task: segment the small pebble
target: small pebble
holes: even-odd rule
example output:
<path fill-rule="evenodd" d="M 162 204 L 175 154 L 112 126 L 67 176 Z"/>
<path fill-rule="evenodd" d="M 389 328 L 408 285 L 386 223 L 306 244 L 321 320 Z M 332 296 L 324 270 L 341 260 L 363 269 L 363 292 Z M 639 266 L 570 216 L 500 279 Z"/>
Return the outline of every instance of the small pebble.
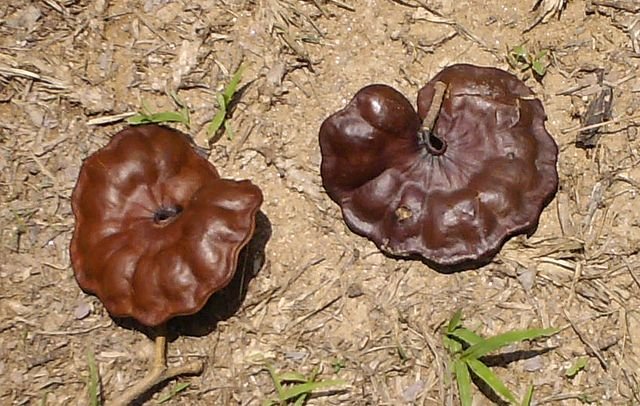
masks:
<path fill-rule="evenodd" d="M 414 402 L 424 389 L 425 385 L 424 381 L 418 380 L 413 384 L 406 388 L 403 392 L 403 399 L 407 402 Z"/>
<path fill-rule="evenodd" d="M 543 368 L 543 364 L 542 357 L 540 356 L 534 356 L 534 357 L 527 359 L 523 362 L 523 369 L 528 372 L 535 372 L 540 370 Z"/>
<path fill-rule="evenodd" d="M 77 305 L 74 310 L 74 317 L 79 320 L 83 319 L 88 316 L 91 312 L 92 309 L 90 304 L 86 302 L 82 301 L 77 304 Z"/>
<path fill-rule="evenodd" d="M 361 286 L 358 284 L 354 283 L 350 285 L 349 285 L 346 292 L 348 297 L 351 298 L 355 298 L 363 295 L 364 293 Z"/>
<path fill-rule="evenodd" d="M 307 355 L 307 352 L 299 351 L 292 351 L 288 352 L 285 352 L 285 358 L 289 360 L 296 361 L 300 361 L 304 359 Z"/>
<path fill-rule="evenodd" d="M 517 278 L 526 293 L 530 293 L 534 286 L 537 272 L 536 269 L 530 268 L 523 268 L 518 269 Z"/>

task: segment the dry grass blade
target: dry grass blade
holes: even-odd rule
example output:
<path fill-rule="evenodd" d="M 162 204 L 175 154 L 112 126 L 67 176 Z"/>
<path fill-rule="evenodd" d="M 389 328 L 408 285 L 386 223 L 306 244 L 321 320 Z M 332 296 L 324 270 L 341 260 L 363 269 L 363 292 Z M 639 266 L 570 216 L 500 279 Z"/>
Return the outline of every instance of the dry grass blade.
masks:
<path fill-rule="evenodd" d="M 599 128 L 611 124 L 625 122 L 632 122 L 636 120 L 640 120 L 640 114 L 636 114 L 632 115 L 627 115 L 615 118 L 615 119 L 604 121 L 600 123 L 595 124 L 586 126 L 579 126 L 563 129 L 562 132 L 564 134 L 575 132 L 579 132 L 587 130 Z"/>
<path fill-rule="evenodd" d="M 30 79 L 41 82 L 53 89 L 60 90 L 68 90 L 68 85 L 57 79 L 43 75 L 38 74 L 34 72 L 24 69 L 14 68 L 7 66 L 0 65 L 0 75 L 8 78 L 17 77 L 25 78 Z"/>
<path fill-rule="evenodd" d="M 59 13 L 65 16 L 69 14 L 67 9 L 65 8 L 55 0 L 43 0 L 43 2 Z"/>
<path fill-rule="evenodd" d="M 327 0 L 331 3 L 335 4 L 336 6 L 352 12 L 356 12 L 356 8 L 342 1 L 336 0 Z"/>
<path fill-rule="evenodd" d="M 328 19 L 329 15 L 322 5 L 320 4 L 318 0 L 311 0 L 316 7 L 322 14 L 326 19 L 327 17 Z"/>
<path fill-rule="evenodd" d="M 591 3 L 595 6 L 607 7 L 625 11 L 632 13 L 640 12 L 640 4 L 635 0 L 592 0 Z"/>
<path fill-rule="evenodd" d="M 640 277 L 639 277 L 635 274 L 636 272 L 632 267 L 626 257 L 621 257 L 629 273 L 634 281 L 638 287 L 639 289 L 640 287 Z"/>
<path fill-rule="evenodd" d="M 441 17 L 442 17 L 442 14 L 432 7 L 429 6 L 426 2 L 419 0 L 390 0 L 397 3 L 401 5 L 416 8 L 422 8 L 428 12 L 436 16 Z"/>
<path fill-rule="evenodd" d="M 269 15 L 268 20 L 269 30 L 301 60 L 311 64 L 311 59 L 307 50 L 304 45 L 304 42 L 319 42 L 318 38 L 322 38 L 324 34 L 311 17 L 302 8 L 300 4 L 289 0 L 267 0 Z M 329 16 L 325 9 L 316 1 L 312 2 L 326 19 Z M 316 37 L 315 41 L 310 39 Z"/>
<path fill-rule="evenodd" d="M 589 340 L 587 338 L 582 331 L 578 328 L 576 323 L 571 319 L 565 310 L 564 312 L 566 317 L 575 333 L 577 334 L 580 339 L 591 351 L 596 357 L 599 361 L 603 369 L 606 370 L 608 369 L 608 364 L 604 357 L 601 353 L 599 349 Z"/>
<path fill-rule="evenodd" d="M 414 13 L 413 18 L 417 20 L 424 20 L 432 23 L 449 25 L 455 30 L 457 34 L 470 41 L 475 43 L 480 47 L 494 54 L 497 54 L 497 49 L 491 47 L 481 38 L 454 20 L 446 17 L 423 4 L 419 4 L 420 9 Z M 402 4 L 411 6 L 410 4 L 400 3 Z"/>
<path fill-rule="evenodd" d="M 567 0 L 537 0 L 534 5 L 533 10 L 537 10 L 538 16 L 532 24 L 525 29 L 525 33 L 526 32 L 532 29 L 536 26 L 541 23 L 546 23 L 550 19 L 555 16 L 559 16 L 561 12 L 566 6 Z"/>
<path fill-rule="evenodd" d="M 113 115 L 99 117 L 88 120 L 86 124 L 90 126 L 110 124 L 124 120 L 136 115 L 139 113 L 133 112 L 124 113 Z"/>

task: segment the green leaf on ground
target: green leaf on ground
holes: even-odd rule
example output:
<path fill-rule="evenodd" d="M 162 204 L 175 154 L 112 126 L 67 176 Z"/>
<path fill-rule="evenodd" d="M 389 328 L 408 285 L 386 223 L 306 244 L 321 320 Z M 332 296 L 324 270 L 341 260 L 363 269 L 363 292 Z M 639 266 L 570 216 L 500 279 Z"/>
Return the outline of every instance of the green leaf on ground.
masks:
<path fill-rule="evenodd" d="M 186 117 L 184 111 L 174 112 L 167 111 L 165 112 L 161 112 L 148 114 L 144 113 L 140 113 L 134 116 L 127 118 L 127 123 L 131 125 L 149 124 L 153 123 L 158 124 L 173 122 L 177 122 L 189 127 L 189 121 L 188 114 Z"/>
<path fill-rule="evenodd" d="M 461 406 L 472 406 L 472 396 L 471 391 L 472 383 L 471 378 L 468 367 L 466 363 L 458 359 L 453 364 L 454 374 L 455 374 Z"/>
<path fill-rule="evenodd" d="M 484 341 L 483 337 L 472 331 L 464 327 L 460 327 L 455 330 L 449 333 L 449 335 L 454 337 L 462 341 L 471 346 L 478 344 Z"/>
<path fill-rule="evenodd" d="M 533 385 L 530 385 L 528 388 L 526 393 L 521 404 L 523 406 L 530 406 L 531 404 L 533 399 L 534 387 Z"/>
<path fill-rule="evenodd" d="M 468 359 L 466 362 L 469 367 L 473 372 L 476 375 L 481 379 L 498 395 L 504 399 L 514 404 L 518 403 L 514 395 L 498 377 L 482 362 L 476 359 Z"/>
<path fill-rule="evenodd" d="M 206 132 L 210 140 L 214 138 L 219 132 L 222 129 L 229 134 L 231 133 L 231 129 L 226 121 L 230 112 L 230 106 L 232 102 L 243 74 L 245 67 L 241 65 L 232 77 L 229 83 L 222 92 L 216 95 L 216 100 L 218 105 L 218 109 L 212 120 L 209 123 L 207 127 Z"/>
<path fill-rule="evenodd" d="M 91 406 L 100 406 L 101 402 L 100 389 L 100 378 L 98 368 L 95 359 L 95 357 L 92 351 L 87 351 L 87 358 L 89 370 L 88 390 L 89 404 Z"/>
<path fill-rule="evenodd" d="M 511 344 L 527 340 L 531 340 L 537 338 L 551 336 L 559 332 L 559 329 L 551 328 L 544 329 L 536 328 L 537 329 L 532 329 L 512 331 L 488 338 L 466 349 L 461 355 L 461 359 L 477 359 L 494 351 Z"/>
<path fill-rule="evenodd" d="M 578 373 L 579 372 L 585 368 L 588 362 L 588 358 L 586 357 L 580 357 L 575 361 L 565 373 L 565 377 L 571 378 L 575 377 Z"/>

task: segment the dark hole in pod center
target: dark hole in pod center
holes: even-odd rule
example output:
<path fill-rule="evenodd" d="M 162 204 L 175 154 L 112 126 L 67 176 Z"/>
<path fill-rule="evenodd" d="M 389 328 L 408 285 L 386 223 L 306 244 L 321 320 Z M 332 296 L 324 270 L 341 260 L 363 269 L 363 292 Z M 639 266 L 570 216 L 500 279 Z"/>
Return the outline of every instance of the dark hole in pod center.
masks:
<path fill-rule="evenodd" d="M 420 135 L 421 141 L 429 153 L 433 155 L 442 155 L 446 150 L 447 145 L 444 139 L 443 139 L 432 131 L 424 129 L 420 131 Z"/>
<path fill-rule="evenodd" d="M 174 205 L 176 206 L 162 207 L 160 208 L 154 213 L 153 218 L 154 223 L 159 224 L 163 224 L 167 223 L 177 216 L 182 212 L 183 208 L 179 205 Z"/>

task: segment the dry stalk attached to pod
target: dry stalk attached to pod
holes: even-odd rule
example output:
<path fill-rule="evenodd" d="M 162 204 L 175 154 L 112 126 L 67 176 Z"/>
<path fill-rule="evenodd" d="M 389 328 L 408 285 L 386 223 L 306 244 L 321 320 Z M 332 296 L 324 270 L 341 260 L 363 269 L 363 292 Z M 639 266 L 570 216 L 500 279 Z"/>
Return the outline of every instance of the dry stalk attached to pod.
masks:
<path fill-rule="evenodd" d="M 418 92 L 418 112 L 402 94 L 387 85 L 370 85 L 360 90 L 346 106 L 326 119 L 320 128 L 319 137 L 322 155 L 321 174 L 327 194 L 340 205 L 345 222 L 351 230 L 370 239 L 387 255 L 420 259 L 440 271 L 452 271 L 480 266 L 490 261 L 509 238 L 518 234 L 532 234 L 537 227 L 541 211 L 553 198 L 558 188 L 557 161 L 558 147 L 544 125 L 546 117 L 542 104 L 525 84 L 513 75 L 499 69 L 460 64 L 445 68 Z"/>
<path fill-rule="evenodd" d="M 84 161 L 72 197 L 72 207 L 76 222 L 70 248 L 71 259 L 76 279 L 82 289 L 97 296 L 112 316 L 132 318 L 153 329 L 155 337 L 155 359 L 152 369 L 147 376 L 111 402 L 115 405 L 128 405 L 160 383 L 179 375 L 201 373 L 204 366 L 200 361 L 177 367 L 168 367 L 166 359 L 166 324 L 172 317 L 194 314 L 202 308 L 213 293 L 222 289 L 230 282 L 235 272 L 240 251 L 249 241 L 255 229 L 256 215 L 263 200 L 261 190 L 250 182 L 222 179 L 212 164 L 196 152 L 188 136 L 172 129 L 155 125 L 143 125 L 125 129 L 114 136 L 109 143 Z"/>

